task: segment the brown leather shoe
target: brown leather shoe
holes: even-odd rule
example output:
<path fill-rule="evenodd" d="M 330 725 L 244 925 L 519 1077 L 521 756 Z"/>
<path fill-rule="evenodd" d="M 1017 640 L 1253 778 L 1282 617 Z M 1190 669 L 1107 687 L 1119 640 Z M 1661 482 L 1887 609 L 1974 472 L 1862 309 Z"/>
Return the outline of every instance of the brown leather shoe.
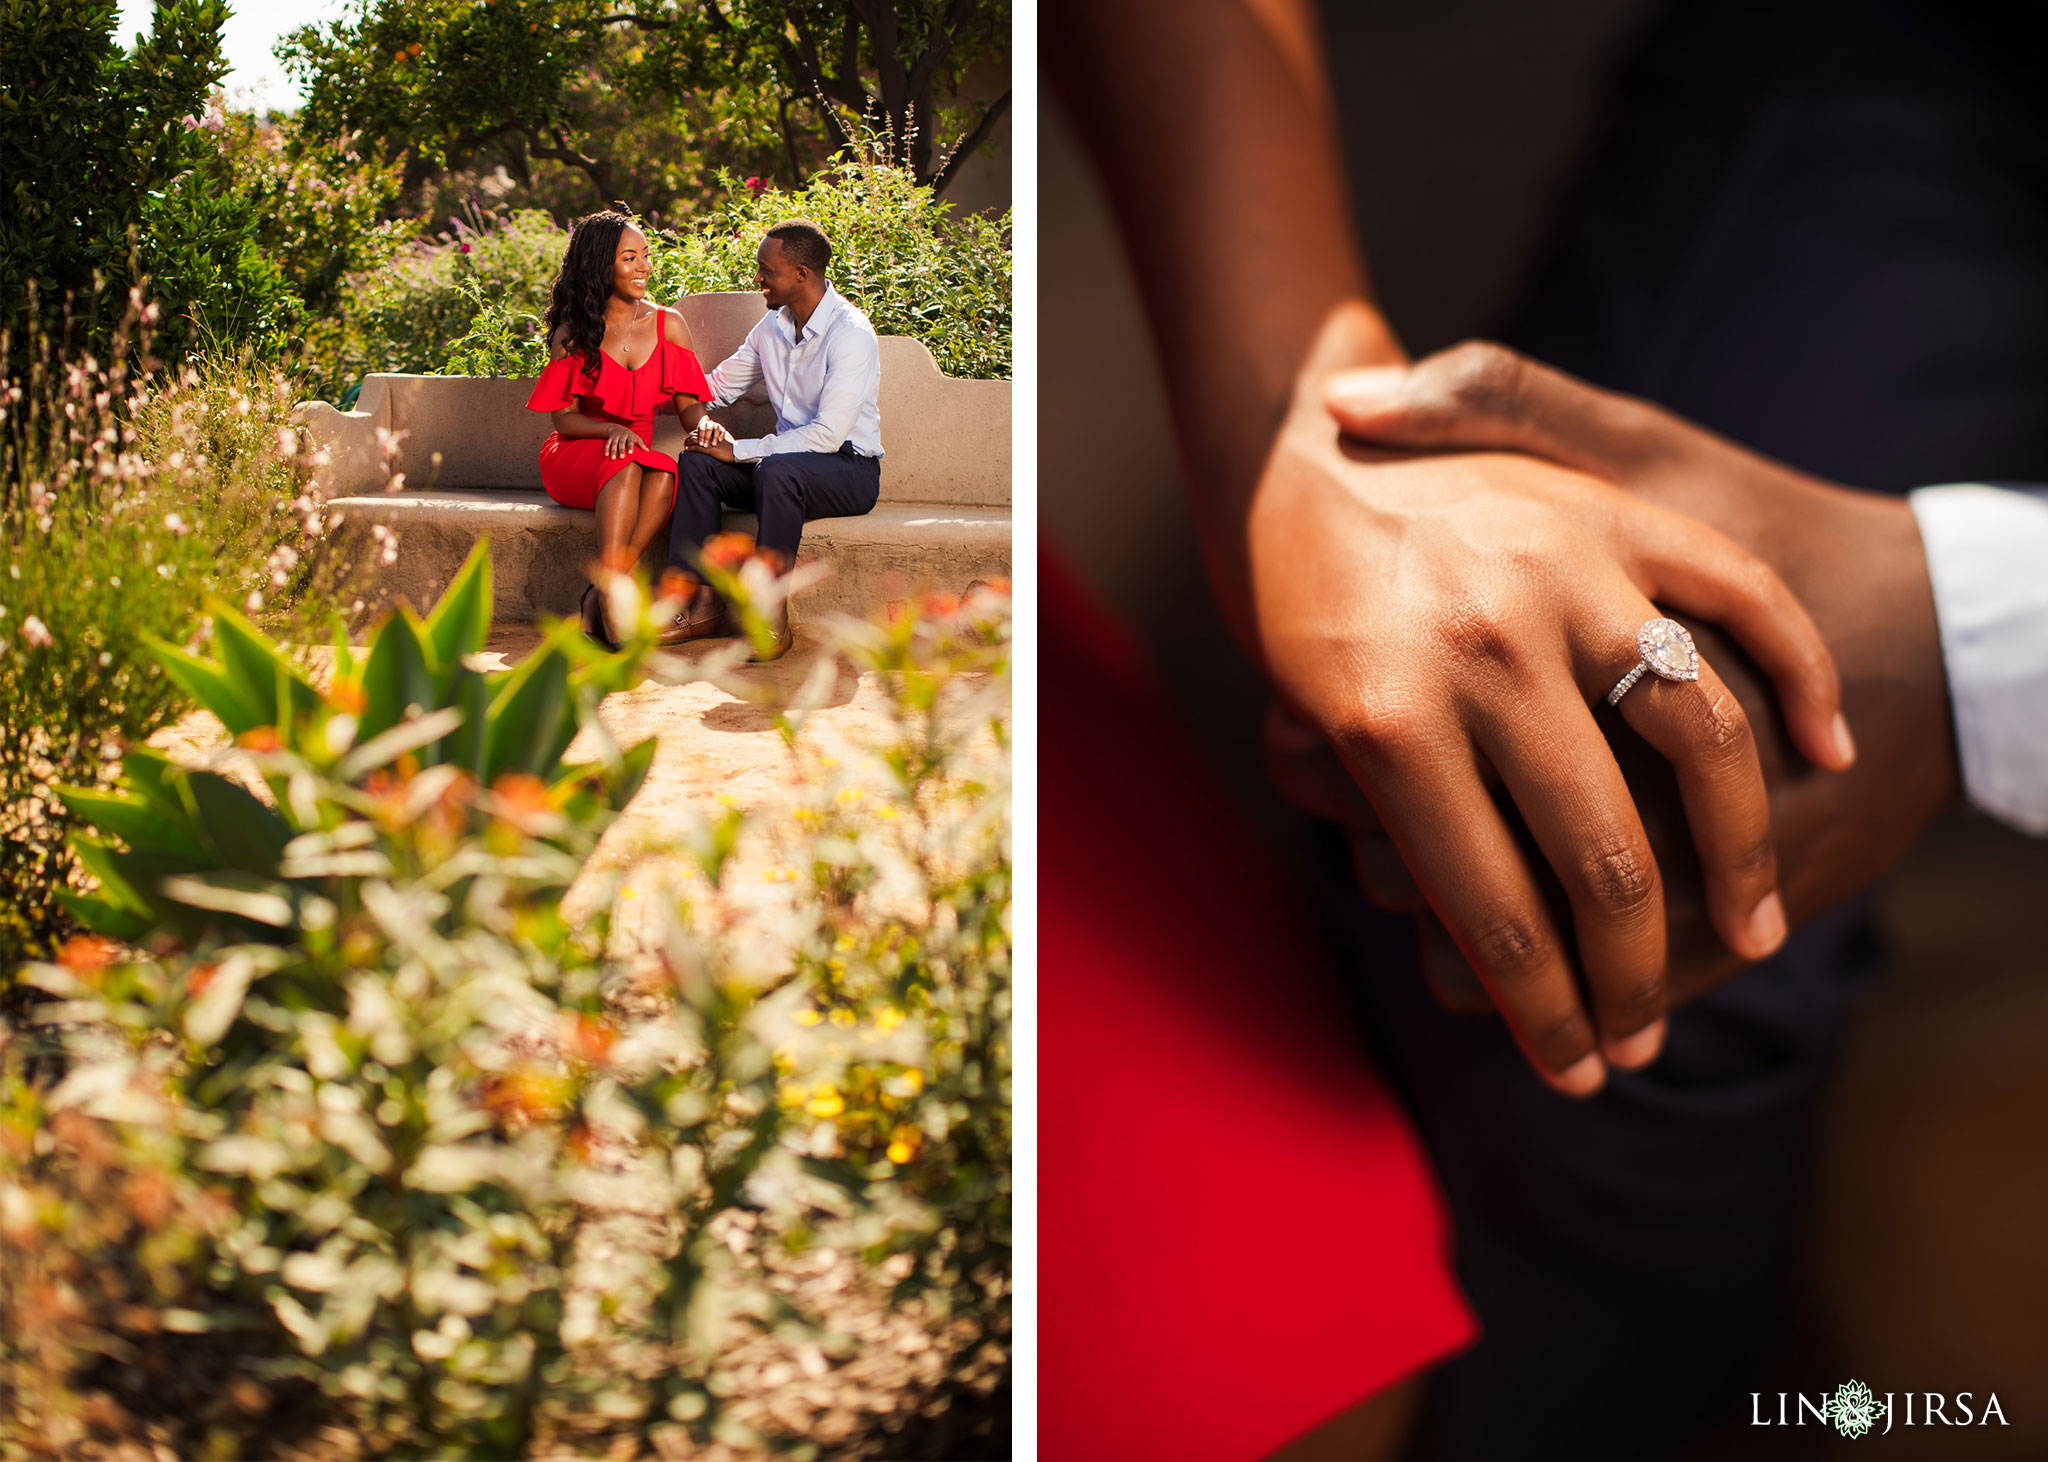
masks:
<path fill-rule="evenodd" d="M 661 646 L 671 646 L 702 638 L 729 636 L 733 633 L 725 607 L 708 586 L 700 585 L 692 597 L 670 623 L 657 633 L 655 643 Z"/>
<path fill-rule="evenodd" d="M 765 653 L 757 652 L 750 655 L 750 662 L 761 663 L 777 660 L 787 653 L 793 643 L 793 628 L 789 618 L 787 602 L 776 607 L 769 615 L 769 621 L 775 635 L 772 645 Z"/>

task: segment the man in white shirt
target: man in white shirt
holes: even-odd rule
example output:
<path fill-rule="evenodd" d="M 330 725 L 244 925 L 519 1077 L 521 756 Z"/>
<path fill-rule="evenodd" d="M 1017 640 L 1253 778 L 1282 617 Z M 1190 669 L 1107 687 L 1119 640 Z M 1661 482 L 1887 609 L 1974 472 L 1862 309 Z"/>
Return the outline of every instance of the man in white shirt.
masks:
<path fill-rule="evenodd" d="M 678 487 L 670 540 L 670 566 L 687 571 L 695 569 L 703 544 L 720 529 L 722 506 L 758 514 L 757 543 L 787 571 L 796 561 L 804 523 L 817 518 L 866 515 L 876 505 L 882 452 L 877 401 L 880 373 L 877 336 L 867 316 L 832 287 L 826 275 L 832 247 L 817 223 L 791 218 L 769 229 L 757 252 L 757 282 L 770 310 L 733 355 L 711 372 L 712 406 L 730 404 L 761 380 L 778 417 L 772 435 L 738 439 L 707 417 L 679 460 Z M 685 611 L 665 638 L 672 642 L 716 631 L 718 618 L 699 605 Z M 786 611 L 776 611 L 777 643 L 764 659 L 777 658 L 791 643 Z"/>

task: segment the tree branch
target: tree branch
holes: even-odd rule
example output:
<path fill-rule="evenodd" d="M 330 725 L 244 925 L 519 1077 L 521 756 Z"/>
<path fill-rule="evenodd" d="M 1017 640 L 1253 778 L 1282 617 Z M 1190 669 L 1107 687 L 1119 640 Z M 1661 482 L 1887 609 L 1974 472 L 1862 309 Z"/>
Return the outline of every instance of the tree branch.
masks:
<path fill-rule="evenodd" d="M 966 158 L 984 143 L 1008 107 L 1012 93 L 1007 90 L 995 101 L 991 103 L 976 126 L 960 144 L 955 147 L 932 184 L 934 195 L 942 195 L 947 186 L 953 181 Z"/>

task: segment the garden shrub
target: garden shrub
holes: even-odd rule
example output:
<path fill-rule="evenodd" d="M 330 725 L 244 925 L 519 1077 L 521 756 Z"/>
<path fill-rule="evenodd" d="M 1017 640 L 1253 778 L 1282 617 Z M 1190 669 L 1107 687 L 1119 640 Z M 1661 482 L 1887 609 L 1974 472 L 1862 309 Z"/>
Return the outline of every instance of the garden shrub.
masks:
<path fill-rule="evenodd" d="M 151 734 L 182 702 L 182 694 L 149 651 L 149 637 L 194 634 L 193 608 L 209 591 L 300 624 L 316 617 L 347 571 L 335 561 L 317 582 L 306 550 L 324 528 L 319 508 L 300 483 L 316 459 L 291 423 L 294 387 L 267 367 L 211 358 L 145 383 L 117 337 L 115 356 L 62 362 L 45 350 L 25 381 L 0 387 L 0 721 L 9 733 L 0 739 L 0 993 L 19 959 L 44 951 L 66 925 L 57 897 L 74 881 L 75 859 L 65 839 L 74 821 L 50 789 L 55 782 L 94 786 L 112 774 L 122 753 Z"/>
<path fill-rule="evenodd" d="M 904 1455 L 887 1439 L 789 1419 L 790 1377 L 822 1377 L 861 1351 L 793 1278 L 811 1255 L 859 1254 L 880 1300 L 941 1329 L 963 1375 L 1007 1347 L 1009 1210 L 1007 598 L 920 602 L 888 624 L 844 627 L 844 652 L 880 677 L 895 731 L 877 748 L 810 746 L 804 718 L 837 681 L 830 657 L 793 698 L 730 671 L 739 646 L 694 663 L 646 661 L 662 677 L 709 674 L 770 704 L 805 775 L 794 807 L 771 827 L 737 807 L 688 819 L 675 846 L 643 846 L 564 891 L 646 766 L 644 751 L 618 752 L 576 685 L 636 677 L 658 616 L 616 657 L 597 657 L 569 628 L 495 683 L 494 721 L 532 706 L 530 762 L 506 771 L 450 754 L 461 734 L 444 711 L 489 597 L 476 561 L 427 622 L 396 618 L 321 691 L 244 628 L 217 635 L 211 694 L 230 710 L 268 682 L 276 719 L 237 738 L 275 806 L 251 796 L 209 829 L 195 771 L 138 762 L 128 792 L 226 862 L 222 831 L 288 822 L 283 868 L 170 893 L 228 921 L 145 936 L 150 953 L 87 937 L 27 973 L 46 1001 L 0 1037 L 0 1450 L 144 1438 L 179 1455 L 252 1456 L 325 1424 L 347 1428 L 352 1452 L 502 1457 L 723 1445 L 743 1451 Z M 128 809 L 103 834 L 161 848 L 168 833 Z M 566 724 L 582 726 L 598 759 L 553 773 Z M 776 860 L 745 897 L 735 887 L 749 846 Z M 738 593 L 765 587 L 750 567 L 720 580 Z M 374 731 L 391 694 L 405 699 L 404 719 Z M 903 1415 L 942 1400 L 901 1397 Z"/>
<path fill-rule="evenodd" d="M 798 190 L 755 189 L 721 173 L 723 202 L 694 217 L 686 230 L 652 230 L 652 298 L 669 304 L 690 293 L 754 289 L 756 249 L 767 228 L 790 216 L 807 216 L 820 224 L 834 245 L 830 276 L 838 289 L 868 314 L 878 333 L 914 336 L 926 343 L 947 375 L 1007 379 L 1011 366 L 1011 271 L 1009 222 L 972 215 L 959 219 L 906 169 L 881 162 L 871 145 L 840 154 L 839 163 Z M 369 368 L 512 376 L 537 375 L 549 358 L 541 319 L 569 235 L 542 214 L 518 214 L 506 228 L 424 247 L 406 264 L 366 283 L 384 346 L 370 349 L 373 358 L 410 362 Z"/>
<path fill-rule="evenodd" d="M 83 351 L 107 354 L 130 288 L 142 282 L 164 309 L 158 348 L 175 360 L 195 345 L 280 339 L 297 305 L 282 273 L 256 244 L 258 218 L 253 204 L 229 186 L 217 152 L 197 124 L 213 85 L 226 70 L 219 43 L 228 8 L 219 0 L 186 0 L 154 10 L 152 31 L 130 56 L 115 38 L 117 7 L 109 0 L 8 0 L 0 11 L 0 151 L 11 179 L 8 208 L 0 211 L 0 328 L 10 343 L 3 376 L 24 375 L 39 338 L 57 336 Z"/>
<path fill-rule="evenodd" d="M 567 232 L 545 213 L 529 210 L 501 219 L 450 220 L 449 232 L 434 240 L 417 240 L 384 267 L 357 282 L 353 316 L 360 333 L 345 349 L 338 375 L 354 383 L 370 372 L 440 373 L 448 370 L 455 345 L 471 333 L 481 311 L 539 316 L 546 306 L 566 247 Z"/>
<path fill-rule="evenodd" d="M 908 170 L 881 161 L 873 142 L 840 152 L 832 169 L 814 175 L 801 190 L 750 189 L 727 173 L 720 176 L 725 202 L 692 218 L 688 229 L 663 233 L 651 292 L 665 302 L 689 293 L 755 288 L 755 252 L 768 227 L 788 217 L 807 217 L 819 224 L 834 247 L 829 274 L 835 286 L 868 315 L 878 333 L 910 336 L 926 342 L 946 375 L 1007 380 L 1011 370 L 1011 216 L 992 219 L 972 214 L 959 218 Z"/>

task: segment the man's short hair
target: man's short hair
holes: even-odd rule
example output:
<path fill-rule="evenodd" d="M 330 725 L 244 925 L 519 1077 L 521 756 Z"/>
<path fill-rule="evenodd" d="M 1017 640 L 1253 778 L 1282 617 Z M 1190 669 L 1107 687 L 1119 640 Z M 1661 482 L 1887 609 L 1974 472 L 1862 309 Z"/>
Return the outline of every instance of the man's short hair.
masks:
<path fill-rule="evenodd" d="M 815 274 L 823 276 L 829 264 L 832 251 L 829 241 L 819 225 L 808 219 L 796 218 L 783 221 L 767 230 L 766 237 L 778 240 L 784 254 L 792 263 L 809 269 Z"/>

